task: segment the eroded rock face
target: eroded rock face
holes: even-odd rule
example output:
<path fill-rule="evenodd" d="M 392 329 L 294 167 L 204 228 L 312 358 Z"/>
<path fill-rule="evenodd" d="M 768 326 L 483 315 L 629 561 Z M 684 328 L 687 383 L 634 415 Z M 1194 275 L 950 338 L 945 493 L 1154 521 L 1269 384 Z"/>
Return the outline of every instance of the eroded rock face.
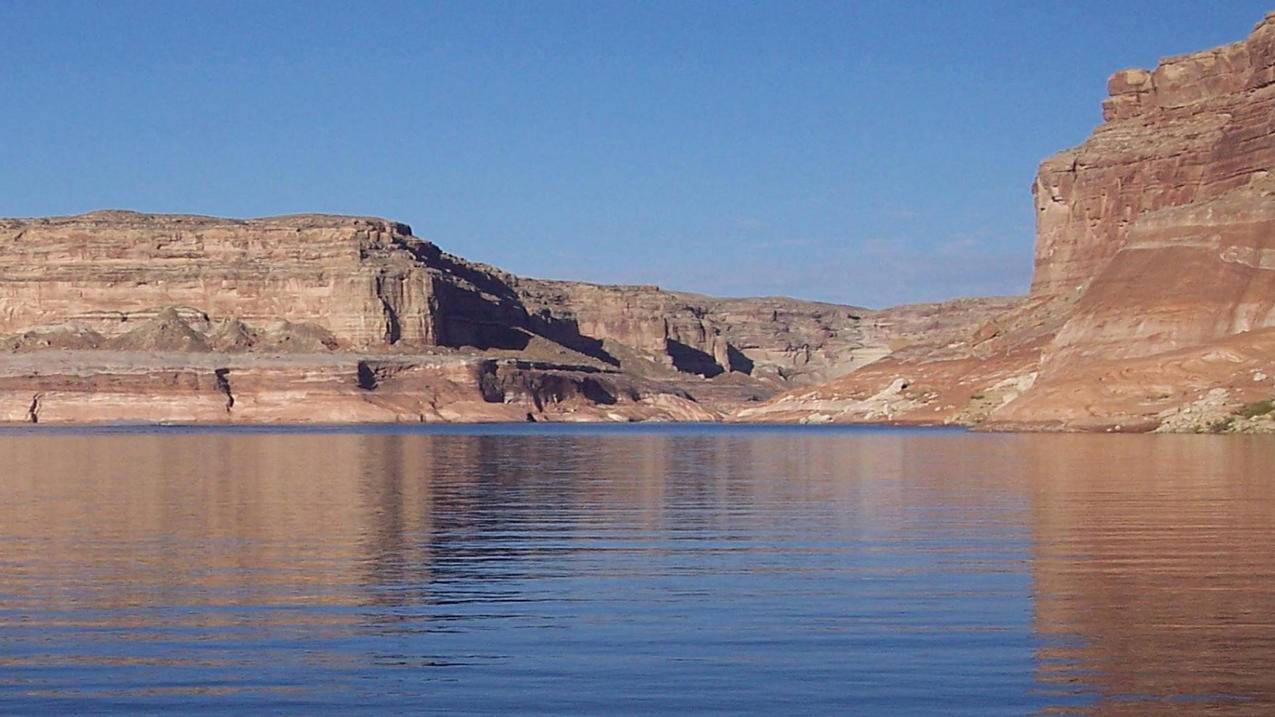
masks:
<path fill-rule="evenodd" d="M 1275 278 L 1275 64 L 1275 17 L 1272 13 L 1241 43 L 1164 60 L 1153 71 L 1123 70 L 1111 76 L 1103 123 L 1084 144 L 1043 161 L 1033 191 L 1037 216 L 1036 269 L 1029 298 L 976 330 L 968 341 L 914 347 L 813 390 L 800 388 L 737 415 L 744 420 L 817 420 L 976 424 L 993 428 L 1112 430 L 1190 429 L 1234 425 L 1232 413 L 1245 404 L 1274 396 Z"/>
<path fill-rule="evenodd" d="M 1084 144 L 1043 161 L 1033 188 L 1037 220 L 1035 275 L 1026 299 L 970 299 L 877 311 L 785 299 L 720 299 L 644 286 L 609 286 L 522 278 L 449 255 L 396 222 L 368 218 L 305 216 L 240 221 L 113 212 L 40 220 L 0 220 L 0 391 L 7 420 L 715 420 L 957 424 L 1001 428 L 1117 430 L 1243 430 L 1275 423 L 1246 407 L 1275 397 L 1275 68 L 1274 14 L 1241 43 L 1164 60 L 1154 71 L 1124 70 L 1111 76 L 1103 123 Z M 155 352 L 168 357 L 161 367 L 146 363 Z"/>
<path fill-rule="evenodd" d="M 1049 349 L 1048 362 L 1061 368 L 1092 358 L 1116 359 L 1141 357 L 1216 341 L 1232 335 L 1275 326 L 1275 184 L 1256 183 L 1212 199 L 1144 214 L 1136 221 L 1124 245 L 1083 294 Z"/>
<path fill-rule="evenodd" d="M 792 385 L 817 382 L 850 370 L 883 355 L 886 338 L 858 308 L 784 299 L 717 299 L 645 286 L 610 286 L 527 279 L 447 254 L 399 223 L 373 218 L 314 215 L 242 220 L 111 211 L 74 217 L 0 221 L 0 348 L 12 354 L 0 363 L 15 402 L 6 415 L 19 418 L 38 392 L 44 420 L 136 420 L 152 409 L 156 420 L 227 420 L 228 415 L 204 413 L 207 390 L 218 374 L 259 388 L 242 397 L 228 420 L 276 420 L 316 415 L 334 420 L 424 416 L 431 420 L 485 420 L 558 415 L 613 420 L 624 418 L 704 420 Z M 524 387 L 493 399 L 478 375 L 441 374 L 432 369 L 377 383 L 378 394 L 359 393 L 353 365 L 381 355 L 431 366 L 439 361 L 512 360 L 523 368 L 499 370 L 502 382 L 518 376 Z M 268 381 L 344 386 L 341 390 L 299 393 L 310 409 L 249 410 L 284 389 L 267 389 Z M 78 356 L 84 366 L 63 368 L 63 379 L 39 368 L 41 351 Z M 386 399 L 387 386 L 409 386 L 422 395 L 441 392 L 426 411 L 404 398 Z M 128 356 L 145 368 L 145 354 L 190 355 L 184 367 L 170 358 L 157 372 L 126 370 Z M 342 356 L 344 369 L 334 372 L 322 354 Z M 170 410 L 159 400 L 148 410 L 145 395 L 166 395 Z M 367 405 L 397 407 L 379 413 Z"/>
<path fill-rule="evenodd" d="M 679 370 L 706 375 L 747 368 L 746 350 L 788 377 L 803 375 L 808 363 L 822 368 L 844 362 L 841 348 L 858 348 L 866 339 L 857 308 L 782 299 L 721 300 L 641 286 L 609 286 L 524 279 L 446 254 L 431 243 L 414 237 L 406 225 L 381 219 L 311 215 L 248 220 L 142 214 L 113 211 L 73 217 L 30 220 L 0 220 L 0 336 L 92 332 L 106 340 L 142 330 L 188 334 L 186 344 L 200 343 L 195 334 L 224 333 L 232 348 L 253 349 L 260 343 L 285 351 L 286 337 L 310 332 L 307 351 L 318 341 L 333 349 L 382 350 L 445 346 L 522 350 L 537 336 L 583 354 L 608 360 L 602 342 L 615 341 L 640 355 Z"/>
<path fill-rule="evenodd" d="M 811 384 L 846 372 L 879 358 L 886 342 L 870 321 L 875 312 L 859 308 L 781 298 L 724 299 L 660 289 L 652 286 L 609 286 L 580 283 L 519 279 L 514 284 L 532 317 L 532 327 L 543 336 L 566 335 L 558 340 L 569 345 L 573 334 L 600 340 L 596 350 L 622 362 L 626 353 L 674 370 L 711 378 L 731 371 L 785 383 Z M 608 351 L 607 343 L 619 344 L 618 350 Z"/>
<path fill-rule="evenodd" d="M 472 356 L 421 356 L 338 354 L 302 354 L 263 356 L 178 352 L 124 352 L 97 350 L 13 354 L 0 359 L 0 422 L 53 423 L 139 422 L 204 423 L 341 423 L 522 421 L 713 421 L 721 416 L 675 387 L 634 380 L 621 373 Z"/>
<path fill-rule="evenodd" d="M 331 333 L 340 343 L 353 347 L 385 346 L 398 340 L 426 345 L 438 342 L 438 328 L 431 309 L 433 281 L 419 257 L 435 248 L 412 237 L 407 226 L 375 219 L 315 216 L 240 221 L 197 217 L 145 215 L 128 212 L 102 212 L 77 217 L 0 221 L 0 334 L 13 334 L 48 325 L 75 324 L 108 336 L 127 332 L 129 322 L 149 318 L 169 306 L 219 319 L 233 319 L 258 326 L 281 321 L 312 325 Z"/>
<path fill-rule="evenodd" d="M 994 355 L 987 355 L 985 345 L 999 339 L 995 329 L 1000 318 L 1022 310 L 1022 299 L 964 300 L 937 304 L 900 307 L 882 312 L 883 321 L 894 333 L 895 350 L 878 361 L 821 385 L 795 388 L 765 402 L 740 408 L 730 418 L 750 422 L 851 423 L 886 423 L 932 425 L 977 423 L 1028 389 L 1034 381 L 1043 338 L 999 347 Z"/>
<path fill-rule="evenodd" d="M 1111 97 L 1103 103 L 1105 121 L 1084 144 L 1051 157 L 1042 163 L 1033 191 L 1037 213 L 1037 252 L 1032 294 L 1065 294 L 1086 287 L 1127 243 L 1136 222 L 1145 214 L 1215 198 L 1247 185 L 1275 165 L 1275 17 L 1261 21 L 1247 40 L 1207 51 L 1166 59 L 1153 71 L 1125 70 L 1113 74 L 1108 85 Z"/>
<path fill-rule="evenodd" d="M 1105 122 L 1083 146 L 1043 163 L 1036 195 L 1040 219 L 1035 293 L 1045 295 L 1065 291 L 1071 284 L 1084 287 L 1057 335 L 1043 350 L 1036 388 L 989 418 L 1002 425 L 1051 424 L 1066 427 L 1157 427 L 1179 406 L 1198 402 L 1209 393 L 1231 397 L 1220 405 L 1225 411 L 1272 390 L 1251 376 L 1272 359 L 1263 330 L 1275 327 L 1275 156 L 1275 14 L 1261 21 L 1247 40 L 1223 47 L 1164 60 L 1153 72 L 1124 71 L 1112 76 L 1111 97 L 1104 105 Z M 1074 163 L 1069 185 L 1058 166 L 1070 160 Z"/>

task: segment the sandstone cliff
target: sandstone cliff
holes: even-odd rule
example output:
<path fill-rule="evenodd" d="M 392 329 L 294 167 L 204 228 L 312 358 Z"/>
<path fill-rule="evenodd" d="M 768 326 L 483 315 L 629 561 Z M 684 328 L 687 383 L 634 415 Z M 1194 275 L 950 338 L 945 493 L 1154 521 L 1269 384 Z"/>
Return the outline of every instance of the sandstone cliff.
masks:
<path fill-rule="evenodd" d="M 1035 270 L 1030 297 L 952 346 L 898 354 L 818 388 L 798 389 L 739 414 L 745 420 L 872 421 L 979 424 L 987 427 L 1120 430 L 1271 429 L 1254 406 L 1275 396 L 1275 338 L 1275 182 L 1269 174 L 1275 166 L 1275 16 L 1261 21 L 1246 40 L 1216 49 L 1165 59 L 1153 71 L 1123 70 L 1110 77 L 1103 122 L 1084 144 L 1043 161 L 1032 189 L 1038 218 Z"/>
<path fill-rule="evenodd" d="M 103 212 L 74 217 L 0 221 L 0 421 L 179 421 L 728 420 L 976 425 L 996 429 L 1179 430 L 1275 430 L 1275 64 L 1275 15 L 1270 15 L 1241 43 L 1164 60 L 1153 70 L 1122 70 L 1110 78 L 1103 122 L 1082 145 L 1044 160 L 1032 188 L 1037 219 L 1035 274 L 1026 298 L 967 299 L 879 311 L 781 298 L 721 299 L 645 286 L 608 286 L 520 277 L 448 254 L 399 223 L 381 219 L 311 215 L 245 220 Z"/>
<path fill-rule="evenodd" d="M 887 354 L 896 335 L 864 309 L 779 298 L 719 299 L 643 286 L 609 286 L 522 278 L 447 254 L 400 223 L 372 218 L 311 215 L 243 220 L 112 211 L 69 217 L 0 222 L 0 420 L 66 421 L 642 420 L 714 420 L 746 402 L 761 400 L 790 386 L 827 380 Z"/>

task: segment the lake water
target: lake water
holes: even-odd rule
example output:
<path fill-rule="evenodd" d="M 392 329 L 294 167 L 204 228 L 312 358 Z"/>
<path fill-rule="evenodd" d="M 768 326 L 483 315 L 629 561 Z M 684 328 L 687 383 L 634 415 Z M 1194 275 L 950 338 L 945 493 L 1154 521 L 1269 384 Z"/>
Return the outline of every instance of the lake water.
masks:
<path fill-rule="evenodd" d="M 802 428 L 667 427 L 577 428 L 536 426 L 346 431 L 194 431 L 0 432 L 0 712 L 320 712 L 855 714 L 1275 714 L 1275 439 L 1255 436 L 989 435 L 945 431 Z"/>

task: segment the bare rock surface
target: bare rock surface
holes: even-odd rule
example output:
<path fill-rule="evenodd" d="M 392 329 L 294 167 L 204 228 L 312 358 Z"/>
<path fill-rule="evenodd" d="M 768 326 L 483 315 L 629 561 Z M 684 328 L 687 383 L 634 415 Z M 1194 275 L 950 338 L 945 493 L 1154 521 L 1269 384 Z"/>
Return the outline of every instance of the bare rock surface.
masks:
<path fill-rule="evenodd" d="M 889 337 L 865 309 L 782 298 L 721 299 L 645 286 L 610 286 L 522 278 L 447 254 L 402 223 L 373 218 L 310 215 L 244 220 L 108 211 L 73 217 L 0 221 L 0 365 L 10 402 L 5 419 L 74 422 L 113 421 L 629 420 L 711 420 L 790 387 L 830 379 L 888 354 Z M 382 366 L 372 386 L 363 385 L 360 367 Z M 233 387 L 234 405 L 223 405 L 227 386 Z"/>
<path fill-rule="evenodd" d="M 1241 415 L 1248 405 L 1275 397 L 1268 376 L 1275 373 L 1275 180 L 1275 13 L 1262 20 L 1244 42 L 1163 60 L 1154 70 L 1122 70 L 1111 76 L 1103 122 L 1083 144 L 1043 161 L 1032 190 L 1038 219 L 1035 270 L 1030 296 L 994 317 L 968 337 L 941 347 L 937 341 L 896 351 L 882 361 L 814 388 L 794 388 L 763 404 L 739 410 L 737 420 L 819 420 L 978 425 L 998 429 L 1105 430 L 1265 430 L 1266 420 Z"/>
<path fill-rule="evenodd" d="M 624 374 L 510 359 L 452 354 L 407 354 L 297 353 L 266 355 L 147 351 L 88 350 L 14 353 L 0 357 L 0 421 L 44 423 L 155 422 L 188 423 L 326 423 L 371 422 L 716 420 L 721 416 L 674 386 L 634 380 Z"/>
<path fill-rule="evenodd" d="M 1163 60 L 1154 70 L 1124 69 L 1111 76 L 1101 124 L 1083 144 L 1042 161 L 1032 191 L 1037 220 L 1035 271 L 1028 297 L 967 299 L 878 310 L 780 298 L 718 298 L 648 286 L 611 286 L 520 277 L 448 254 L 401 223 L 377 218 L 310 215 L 241 220 L 110 211 L 72 217 L 0 220 L 0 419 L 11 421 L 269 421 L 716 420 L 973 425 L 991 429 L 1248 432 L 1275 427 L 1275 324 L 1275 13 L 1240 43 Z"/>

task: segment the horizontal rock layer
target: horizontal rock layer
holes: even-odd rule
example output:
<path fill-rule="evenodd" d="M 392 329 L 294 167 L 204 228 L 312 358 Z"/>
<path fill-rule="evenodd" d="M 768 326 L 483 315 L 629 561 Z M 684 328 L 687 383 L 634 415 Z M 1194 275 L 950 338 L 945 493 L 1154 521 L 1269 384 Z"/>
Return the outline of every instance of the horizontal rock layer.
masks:
<path fill-rule="evenodd" d="M 1248 184 L 1275 166 L 1275 19 L 1268 18 L 1258 25 L 1247 40 L 1212 50 L 1166 59 L 1154 71 L 1128 70 L 1115 73 L 1109 82 L 1111 97 L 1104 104 L 1105 121 L 1084 144 L 1043 161 L 1033 187 L 1037 217 L 1036 268 L 1032 288 L 1034 294 L 1064 294 L 1084 289 L 1126 244 L 1136 222 L 1143 214 L 1214 198 Z"/>
<path fill-rule="evenodd" d="M 14 348 L 42 340 L 52 349 L 59 335 L 81 349 L 86 336 L 104 345 L 163 315 L 172 324 L 172 315 L 227 338 L 229 349 L 288 348 L 285 335 L 303 335 L 306 351 L 319 342 L 330 348 L 377 352 L 449 347 L 523 351 L 535 344 L 618 366 L 620 360 L 603 345 L 612 341 L 618 352 L 675 370 L 707 377 L 730 371 L 749 373 L 755 368 L 780 382 L 823 380 L 879 356 L 881 340 L 863 320 L 863 309 L 785 299 L 721 300 L 641 286 L 607 286 L 525 279 L 449 255 L 413 235 L 406 225 L 381 219 L 308 215 L 251 220 L 141 214 L 117 211 L 62 218 L 0 221 L 0 331 Z M 257 336 L 235 344 L 235 336 Z"/>
<path fill-rule="evenodd" d="M 347 346 L 362 347 L 386 345 L 399 340 L 424 345 L 439 343 L 439 325 L 432 307 L 435 276 L 420 258 L 437 252 L 431 245 L 411 237 L 407 226 L 381 220 L 316 216 L 240 221 L 194 217 L 143 215 L 127 212 L 103 212 L 79 217 L 0 221 L 0 334 L 13 334 L 43 325 L 71 323 L 109 335 L 126 331 L 128 322 L 166 307 L 184 307 L 220 319 L 235 319 L 252 324 L 286 321 L 319 326 Z"/>
<path fill-rule="evenodd" d="M 634 380 L 622 374 L 516 360 L 448 356 L 308 354 L 268 357 L 238 355 L 95 351 L 15 353 L 0 359 L 0 421 L 50 424 L 113 423 L 382 423 L 386 422 L 716 420 L 720 415 L 700 405 L 678 388 Z"/>
<path fill-rule="evenodd" d="M 878 311 L 786 299 L 719 299 L 647 286 L 609 286 L 523 278 L 447 254 L 400 223 L 377 219 L 310 215 L 245 221 L 111 212 L 55 219 L 0 221 L 0 347 L 8 351 L 0 377 L 5 421 L 167 420 L 171 421 L 590 420 L 715 420 L 953 424 L 1001 428 L 1116 430 L 1275 430 L 1264 408 L 1275 393 L 1275 19 L 1272 14 L 1243 42 L 1165 60 L 1153 71 L 1123 70 L 1110 77 L 1103 122 L 1083 144 L 1043 161 L 1032 189 L 1037 219 L 1035 274 L 1027 299 L 975 299 Z"/>
<path fill-rule="evenodd" d="M 909 320 L 909 311 L 891 313 L 783 298 L 721 299 L 642 286 L 609 286 L 522 278 L 447 254 L 396 222 L 372 218 L 307 215 L 247 220 L 110 211 L 74 217 L 0 221 L 0 348 L 8 403 L 0 418 L 11 421 L 254 421 L 511 420 L 558 418 L 711 420 L 791 386 L 820 382 L 866 365 L 931 328 L 971 325 L 971 316 Z M 359 385 L 358 366 L 372 366 L 376 356 L 387 362 L 373 389 Z M 999 302 L 970 302 L 974 316 Z M 510 390 L 491 401 L 493 380 Z M 146 360 L 151 355 L 166 356 L 162 366 Z M 393 368 L 410 356 L 413 368 Z M 489 376 L 474 366 L 498 366 Z"/>
<path fill-rule="evenodd" d="M 1154 71 L 1124 70 L 1111 76 L 1103 123 L 1084 144 L 1043 161 L 1033 188 L 1037 218 L 1035 274 L 1028 300 L 997 316 L 963 342 L 915 347 L 816 388 L 797 388 L 737 415 L 744 420 L 869 421 L 979 425 L 989 428 L 1116 430 L 1275 430 L 1275 422 L 1253 417 L 1264 399 L 1275 398 L 1275 347 L 1269 336 L 1275 325 L 1275 100 L 1275 17 L 1274 13 L 1259 23 L 1248 39 L 1222 48 L 1166 59 Z"/>

